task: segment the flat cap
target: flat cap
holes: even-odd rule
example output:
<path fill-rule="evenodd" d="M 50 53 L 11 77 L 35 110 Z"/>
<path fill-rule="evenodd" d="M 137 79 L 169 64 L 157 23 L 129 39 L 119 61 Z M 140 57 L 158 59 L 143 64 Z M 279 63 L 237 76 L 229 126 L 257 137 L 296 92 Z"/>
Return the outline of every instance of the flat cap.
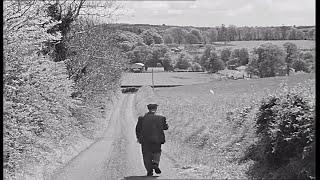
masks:
<path fill-rule="evenodd" d="M 149 109 L 156 109 L 158 105 L 156 104 L 148 104 L 147 107 Z"/>

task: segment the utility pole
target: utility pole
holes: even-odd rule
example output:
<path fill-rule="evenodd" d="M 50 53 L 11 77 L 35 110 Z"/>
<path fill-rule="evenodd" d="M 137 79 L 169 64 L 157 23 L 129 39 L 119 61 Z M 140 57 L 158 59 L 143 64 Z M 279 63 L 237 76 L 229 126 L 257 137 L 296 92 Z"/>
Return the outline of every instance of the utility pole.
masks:
<path fill-rule="evenodd" d="M 153 75 L 154 77 L 153 72 L 153 68 L 152 71 L 152 87 L 154 92 L 154 80 Z"/>

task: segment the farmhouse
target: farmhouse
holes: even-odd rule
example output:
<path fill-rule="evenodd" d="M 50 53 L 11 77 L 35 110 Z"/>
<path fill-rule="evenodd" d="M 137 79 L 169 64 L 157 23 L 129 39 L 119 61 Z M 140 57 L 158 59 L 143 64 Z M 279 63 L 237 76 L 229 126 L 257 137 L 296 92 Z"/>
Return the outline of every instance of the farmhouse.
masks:
<path fill-rule="evenodd" d="M 130 66 L 130 70 L 133 72 L 141 72 L 145 71 L 145 65 L 142 63 L 135 63 Z"/>

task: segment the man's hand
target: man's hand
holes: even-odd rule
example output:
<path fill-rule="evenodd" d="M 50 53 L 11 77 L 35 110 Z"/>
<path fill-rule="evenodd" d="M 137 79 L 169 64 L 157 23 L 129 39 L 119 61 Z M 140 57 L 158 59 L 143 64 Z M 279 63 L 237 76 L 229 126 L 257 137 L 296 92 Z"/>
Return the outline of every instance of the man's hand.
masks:
<path fill-rule="evenodd" d="M 163 125 L 163 130 L 168 130 L 168 125 L 166 121 L 166 118 L 164 116 Z"/>

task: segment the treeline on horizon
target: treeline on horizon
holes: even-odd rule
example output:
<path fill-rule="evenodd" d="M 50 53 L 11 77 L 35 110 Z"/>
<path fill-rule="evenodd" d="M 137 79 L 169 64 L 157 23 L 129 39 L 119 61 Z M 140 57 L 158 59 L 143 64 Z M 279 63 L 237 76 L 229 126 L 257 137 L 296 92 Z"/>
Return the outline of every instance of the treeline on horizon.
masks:
<path fill-rule="evenodd" d="M 232 25 L 227 26 L 223 25 L 214 27 L 203 27 L 181 26 L 168 26 L 164 24 L 162 25 L 136 24 L 104 24 L 100 25 L 109 29 L 113 29 L 127 31 L 137 34 L 141 34 L 143 31 L 153 29 L 163 37 L 165 44 L 172 44 L 169 42 L 173 41 L 173 43 L 182 44 L 188 44 L 207 43 L 229 41 L 241 41 L 264 40 L 315 40 L 315 26 L 279 26 L 259 27 L 257 26 L 253 27 L 245 26 L 239 27 Z M 172 35 L 167 33 L 171 29 L 177 29 L 183 37 L 183 40 L 176 40 Z M 198 31 L 198 33 L 192 33 L 192 31 Z"/>

